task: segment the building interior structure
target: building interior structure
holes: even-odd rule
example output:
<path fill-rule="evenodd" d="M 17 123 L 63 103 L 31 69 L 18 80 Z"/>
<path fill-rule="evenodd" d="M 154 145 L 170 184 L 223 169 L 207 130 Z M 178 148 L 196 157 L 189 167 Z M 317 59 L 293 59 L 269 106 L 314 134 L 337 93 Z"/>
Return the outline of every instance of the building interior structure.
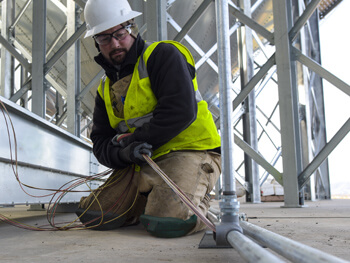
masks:
<path fill-rule="evenodd" d="M 216 124 L 222 135 L 223 153 L 232 157 L 228 163 L 223 163 L 224 169 L 213 194 L 214 207 L 222 202 L 221 195 L 229 177 L 245 188 L 246 194 L 239 201 L 249 220 L 263 227 L 282 221 L 269 229 L 321 250 L 329 257 L 312 261 L 313 253 L 308 250 L 298 258 L 287 258 L 292 262 L 345 262 L 350 259 L 350 240 L 345 233 L 350 229 L 346 222 L 350 216 L 350 202 L 346 200 L 332 200 L 328 157 L 350 131 L 349 118 L 331 138 L 327 138 L 323 81 L 329 82 L 345 96 L 350 96 L 350 85 L 322 66 L 319 30 L 320 21 L 343 4 L 341 0 L 232 0 L 227 1 L 211 0 L 192 1 L 182 0 L 129 0 L 132 9 L 144 13 L 135 19 L 143 38 L 152 41 L 170 39 L 180 42 L 190 50 L 195 60 L 199 90 L 213 115 Z M 84 38 L 86 27 L 83 12 L 87 0 L 1 0 L 1 72 L 0 95 L 2 113 L 0 120 L 0 213 L 30 224 L 46 224 L 44 218 L 48 202 L 52 202 L 52 189 L 61 189 L 72 180 L 102 174 L 107 168 L 98 163 L 92 152 L 90 136 L 96 91 L 104 72 L 93 60 L 98 53 L 92 38 Z M 47 262 L 48 256 L 57 261 L 64 259 L 74 262 L 92 262 L 94 257 L 105 256 L 105 262 L 113 261 L 113 253 L 121 257 L 119 262 L 161 262 L 177 260 L 181 262 L 207 262 L 220 261 L 253 262 L 246 258 L 249 248 L 242 252 L 233 244 L 234 249 L 196 249 L 203 233 L 185 238 L 185 243 L 177 239 L 163 241 L 149 237 L 144 233 L 139 236 L 140 227 L 131 228 L 130 236 L 124 229 L 116 234 L 128 240 L 124 243 L 118 241 L 115 246 L 110 245 L 116 233 L 77 231 L 30 232 L 9 224 L 1 216 L 0 233 L 5 233 L 0 254 L 6 262 L 16 262 L 20 256 L 23 262 Z M 77 187 L 59 198 L 59 216 L 69 221 L 84 191 L 98 187 L 105 178 L 101 176 Z M 220 7 L 227 7 L 227 17 L 219 12 Z M 23 258 L 11 247 L 11 243 L 23 253 Z M 257 262 L 265 262 L 269 257 L 264 254 Z M 230 130 L 219 129 L 229 123 Z M 137 254 L 130 249 L 133 243 L 136 247 Z M 24 243 L 16 243 L 23 236 Z M 320 237 L 312 236 L 314 230 Z"/>

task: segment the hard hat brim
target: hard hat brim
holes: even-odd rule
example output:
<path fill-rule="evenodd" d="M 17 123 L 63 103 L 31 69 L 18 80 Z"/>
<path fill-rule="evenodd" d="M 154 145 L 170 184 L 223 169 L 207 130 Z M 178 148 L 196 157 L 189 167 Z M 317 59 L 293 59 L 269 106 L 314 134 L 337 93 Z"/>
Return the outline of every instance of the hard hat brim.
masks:
<path fill-rule="evenodd" d="M 107 21 L 106 22 L 92 28 L 93 29 L 87 30 L 87 31 L 84 37 L 85 38 L 96 35 L 97 34 L 114 27 L 130 20 L 141 15 L 143 13 L 135 11 L 130 11 L 128 14 L 121 17 L 119 16 L 114 17 L 114 18 Z"/>

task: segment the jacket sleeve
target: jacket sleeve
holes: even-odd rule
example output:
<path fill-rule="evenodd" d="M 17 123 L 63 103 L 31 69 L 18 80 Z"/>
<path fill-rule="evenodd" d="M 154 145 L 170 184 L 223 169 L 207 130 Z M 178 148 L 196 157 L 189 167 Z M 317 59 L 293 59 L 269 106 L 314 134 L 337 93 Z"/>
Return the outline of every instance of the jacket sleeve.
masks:
<path fill-rule="evenodd" d="M 121 169 L 126 167 L 127 165 L 120 160 L 119 156 L 119 152 L 120 148 L 115 146 L 111 143 L 111 139 L 116 135 L 116 131 L 110 126 L 105 104 L 103 100 L 97 92 L 95 100 L 95 106 L 93 116 L 93 125 L 91 135 L 90 137 L 93 143 L 93 152 L 98 161 L 102 164 L 110 168 Z"/>
<path fill-rule="evenodd" d="M 155 109 L 153 113 L 153 117 L 150 122 L 135 130 L 133 137 L 137 141 L 144 141 L 152 145 L 154 150 L 166 143 L 188 127 L 197 118 L 197 104 L 192 80 L 195 76 L 195 68 L 191 65 L 187 63 L 186 59 L 178 49 L 174 45 L 165 43 L 159 43 L 150 56 L 147 63 L 147 67 L 152 89 L 158 101 Z"/>

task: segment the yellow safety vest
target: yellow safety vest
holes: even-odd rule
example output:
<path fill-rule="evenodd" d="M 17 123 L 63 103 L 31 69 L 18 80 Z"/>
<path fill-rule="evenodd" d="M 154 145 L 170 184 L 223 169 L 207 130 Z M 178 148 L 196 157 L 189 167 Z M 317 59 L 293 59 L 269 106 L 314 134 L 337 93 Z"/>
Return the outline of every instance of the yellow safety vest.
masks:
<path fill-rule="evenodd" d="M 134 68 L 133 74 L 124 103 L 124 119 L 115 117 L 111 103 L 109 87 L 110 81 L 108 77 L 102 79 L 98 88 L 98 92 L 104 100 L 111 127 L 122 131 L 123 133 L 134 132 L 136 128 L 141 126 L 152 118 L 153 111 L 157 104 L 157 100 L 151 88 L 150 80 L 147 71 L 147 62 L 152 52 L 158 44 L 163 42 L 173 44 L 186 58 L 188 63 L 195 67 L 194 59 L 188 49 L 180 43 L 173 41 L 160 41 L 162 42 L 146 43 L 142 54 L 139 58 Z M 152 158 L 154 159 L 171 151 L 186 150 L 204 150 L 216 148 L 220 146 L 220 137 L 206 102 L 202 98 L 199 92 L 196 77 L 193 80 L 193 84 L 196 95 L 198 111 L 196 120 L 187 128 L 171 140 L 154 151 Z"/>

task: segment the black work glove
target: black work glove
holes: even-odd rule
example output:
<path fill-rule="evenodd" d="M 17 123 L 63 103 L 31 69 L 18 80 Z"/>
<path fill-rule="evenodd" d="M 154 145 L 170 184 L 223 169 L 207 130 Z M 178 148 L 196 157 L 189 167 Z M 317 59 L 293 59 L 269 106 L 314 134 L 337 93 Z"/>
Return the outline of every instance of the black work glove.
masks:
<path fill-rule="evenodd" d="M 118 134 L 113 137 L 111 141 L 113 145 L 123 148 L 124 148 L 130 144 L 131 143 L 135 141 L 134 136 L 130 136 L 133 134 L 131 133 L 127 133 L 123 134 Z"/>
<path fill-rule="evenodd" d="M 133 142 L 124 148 L 123 148 L 119 151 L 119 155 L 120 159 L 126 163 L 135 163 L 139 165 L 146 162 L 142 155 L 143 154 L 145 154 L 151 157 L 153 152 L 152 149 L 152 145 L 149 144 L 145 142 Z"/>

